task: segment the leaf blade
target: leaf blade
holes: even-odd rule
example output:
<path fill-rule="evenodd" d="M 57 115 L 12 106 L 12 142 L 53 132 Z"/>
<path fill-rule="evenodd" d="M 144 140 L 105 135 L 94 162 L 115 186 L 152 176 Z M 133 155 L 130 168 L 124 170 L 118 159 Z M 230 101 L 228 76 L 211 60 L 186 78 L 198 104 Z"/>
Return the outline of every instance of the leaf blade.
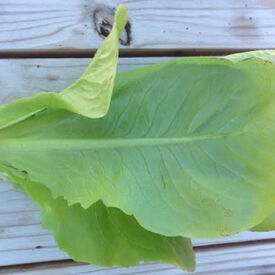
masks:
<path fill-rule="evenodd" d="M 52 190 L 54 197 L 62 195 L 68 200 L 70 204 L 80 202 L 85 209 L 101 198 L 108 207 L 117 207 L 129 214 L 133 214 L 143 227 L 154 232 L 170 236 L 180 235 L 199 238 L 219 237 L 250 228 L 260 222 L 274 207 L 274 114 L 274 66 L 253 58 L 234 64 L 228 60 L 210 58 L 200 59 L 196 58 L 169 62 L 121 74 L 117 79 L 111 107 L 106 117 L 96 120 L 91 120 L 63 111 L 52 111 L 44 112 L 14 126 L 0 132 L 0 157 L 17 168 L 28 172 L 31 179 L 42 183 Z"/>
<path fill-rule="evenodd" d="M 265 218 L 262 222 L 251 229 L 249 230 L 253 231 L 257 231 L 261 232 L 266 231 L 271 231 L 275 230 L 275 213 L 273 210 L 272 214 L 271 214 Z"/>

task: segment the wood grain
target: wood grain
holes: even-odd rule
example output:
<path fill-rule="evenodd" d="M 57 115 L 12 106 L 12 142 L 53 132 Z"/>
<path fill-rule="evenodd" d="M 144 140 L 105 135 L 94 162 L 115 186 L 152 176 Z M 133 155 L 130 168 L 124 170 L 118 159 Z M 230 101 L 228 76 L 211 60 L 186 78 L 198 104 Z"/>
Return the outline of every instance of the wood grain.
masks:
<path fill-rule="evenodd" d="M 35 263 L 62 260 L 67 260 L 68 256 L 57 248 L 51 234 L 42 229 L 38 207 L 34 204 L 19 191 L 13 190 L 11 186 L 0 181 L 0 266 L 8 266 L 19 264 Z M 11 99 L 34 94 L 41 90 L 48 91 L 60 91 L 80 76 L 91 59 L 12 59 L 8 60 L 0 60 L 0 87 L 0 103 L 7 102 Z M 275 232 L 257 233 L 243 232 L 234 236 L 216 240 L 193 240 L 194 244 L 198 253 L 199 272 L 212 272 L 224 269 L 231 272 L 236 267 L 240 273 L 245 269 L 245 262 L 252 274 L 260 274 L 252 272 L 262 269 L 266 265 L 271 271 L 275 270 L 275 260 L 274 256 L 275 250 Z M 134 269 L 106 269 L 92 266 L 62 263 L 57 267 L 46 264 L 28 270 L 27 274 L 34 274 L 35 270 L 41 274 L 50 274 L 46 272 L 54 271 L 54 274 L 78 274 L 83 271 L 84 273 L 95 272 L 99 274 L 128 274 L 132 272 L 137 274 L 143 271 L 147 274 L 182 274 L 180 271 L 170 266 L 154 264 L 150 265 L 142 265 Z M 120 59 L 118 68 L 120 72 L 146 65 L 168 60 L 172 58 L 126 58 Z M 3 274 L 23 274 L 19 269 L 5 270 Z M 261 244 L 256 240 L 266 240 Z M 242 241 L 241 245 L 235 244 Z"/>
<path fill-rule="evenodd" d="M 50 0 L 46 1 L 40 0 L 1 0 L 0 7 L 0 52 L 41 51 L 50 50 L 55 52 L 64 53 L 97 48 L 103 38 L 98 34 L 94 21 L 94 11 L 99 8 L 103 13 L 103 17 L 99 17 L 98 24 L 100 25 L 105 16 L 110 22 L 107 10 L 114 8 L 119 4 L 125 4 L 128 8 L 130 28 L 131 28 L 129 45 L 125 46 L 121 45 L 122 49 L 219 49 L 231 49 L 274 48 L 275 42 L 275 0 L 255 0 L 251 1 L 245 0 L 226 0 L 222 1 L 194 0 L 105 0 L 103 5 L 101 0 L 70 0 L 62 1 Z"/>
<path fill-rule="evenodd" d="M 275 274 L 275 241 L 267 243 L 247 244 L 243 244 L 239 246 L 222 246 L 213 248 L 211 247 L 206 247 L 196 252 L 197 260 L 197 265 L 196 272 L 191 274 L 224 274 L 240 274 L 244 275 L 263 274 Z M 167 275 L 188 274 L 177 268 L 170 265 L 154 263 L 141 264 L 135 267 L 128 268 L 110 267 L 109 268 L 83 264 L 75 263 L 71 261 L 60 262 L 20 266 L 3 268 L 0 272 L 0 274 L 17 274 L 32 275 L 37 274 L 42 275 L 53 274 L 57 275 L 90 274 L 106 275 L 110 274 L 114 275 L 145 274 L 163 274 Z"/>

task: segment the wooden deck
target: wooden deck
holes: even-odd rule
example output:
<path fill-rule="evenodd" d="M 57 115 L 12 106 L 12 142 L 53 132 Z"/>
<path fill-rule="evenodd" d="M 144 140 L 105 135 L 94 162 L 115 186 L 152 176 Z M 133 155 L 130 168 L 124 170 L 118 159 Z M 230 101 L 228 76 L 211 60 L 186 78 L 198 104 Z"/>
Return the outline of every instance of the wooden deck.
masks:
<path fill-rule="evenodd" d="M 118 70 L 122 71 L 175 58 L 179 56 L 217 54 L 254 49 L 275 48 L 275 0 L 227 0 L 221 1 L 207 0 L 126 0 L 122 1 L 112 0 L 99 1 L 87 0 L 0 0 L 0 57 L 4 58 L 0 60 L 0 103 L 6 102 L 18 97 L 34 94 L 41 90 L 48 91 L 59 91 L 73 82 L 83 71 L 88 62 L 89 58 L 102 41 L 102 34 L 98 33 L 101 20 L 120 2 L 128 7 L 130 27 L 123 35 L 123 44 L 129 45 L 121 45 L 121 55 Z M 19 191 L 14 191 L 10 185 L 0 181 L 0 274 L 153 274 L 186 274 L 181 270 L 169 265 L 154 263 L 141 264 L 132 268 L 106 268 L 84 264 L 75 263 L 69 259 L 67 255 L 56 247 L 53 236 L 41 228 L 38 207 Z M 234 236 L 216 240 L 193 240 L 197 257 L 197 268 L 195 274 L 275 274 L 275 232 L 256 233 L 243 232 Z"/>

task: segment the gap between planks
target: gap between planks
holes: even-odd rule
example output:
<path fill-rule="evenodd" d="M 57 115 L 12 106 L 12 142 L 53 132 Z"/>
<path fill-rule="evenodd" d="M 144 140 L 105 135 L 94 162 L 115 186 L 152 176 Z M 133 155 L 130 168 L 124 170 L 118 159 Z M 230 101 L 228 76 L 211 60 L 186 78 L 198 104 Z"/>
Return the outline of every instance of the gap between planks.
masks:
<path fill-rule="evenodd" d="M 122 49 L 152 49 L 156 50 L 165 49 L 212 49 L 216 48 L 233 49 L 257 49 L 274 48 L 275 42 L 275 26 L 274 22 L 275 4 L 273 0 L 250 1 L 246 0 L 226 0 L 220 1 L 198 0 L 104 0 L 66 0 L 66 4 L 62 1 L 50 0 L 46 1 L 40 0 L 1 0 L 0 7 L 0 51 L 7 52 L 27 50 L 49 50 L 66 51 L 70 49 L 93 49 L 98 48 L 103 35 L 108 33 L 104 27 L 103 21 L 111 24 L 113 9 L 120 4 L 127 5 L 130 29 L 123 34 L 124 41 L 128 41 L 128 45 L 122 45 Z"/>
<path fill-rule="evenodd" d="M 217 49 L 213 48 L 202 49 L 204 48 L 180 49 L 169 49 L 119 49 L 119 57 L 125 58 L 154 57 L 181 57 L 204 56 L 222 56 L 235 53 L 242 53 L 240 52 L 259 50 L 256 48 L 245 48 L 247 49 L 235 48 L 230 49 L 222 48 Z M 80 50 L 70 49 L 65 49 L 61 50 L 21 50 L 13 51 L 9 50 L 3 51 L 0 50 L 0 57 L 1 59 L 36 58 L 92 58 L 97 50 L 95 49 Z M 271 50 L 275 48 L 268 48 Z"/>

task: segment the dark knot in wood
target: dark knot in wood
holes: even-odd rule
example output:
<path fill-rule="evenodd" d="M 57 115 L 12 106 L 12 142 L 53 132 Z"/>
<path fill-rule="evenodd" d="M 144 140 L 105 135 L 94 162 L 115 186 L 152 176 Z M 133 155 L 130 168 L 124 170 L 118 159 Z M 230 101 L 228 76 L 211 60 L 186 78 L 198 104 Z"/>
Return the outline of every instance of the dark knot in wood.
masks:
<path fill-rule="evenodd" d="M 96 8 L 93 13 L 93 19 L 96 31 L 102 37 L 106 37 L 110 33 L 114 20 L 114 16 L 115 10 L 111 8 L 105 6 L 101 6 L 101 7 Z M 131 25 L 129 21 L 127 21 L 125 28 L 122 32 L 119 40 L 120 44 L 124 45 L 125 46 L 129 46 L 131 42 Z"/>

